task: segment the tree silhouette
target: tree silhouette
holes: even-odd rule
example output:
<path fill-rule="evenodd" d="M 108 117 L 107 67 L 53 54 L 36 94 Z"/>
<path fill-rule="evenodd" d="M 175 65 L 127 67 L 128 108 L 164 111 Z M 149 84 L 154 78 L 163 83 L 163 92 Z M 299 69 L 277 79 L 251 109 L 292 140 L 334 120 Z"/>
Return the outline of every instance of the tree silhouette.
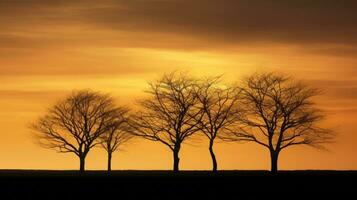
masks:
<path fill-rule="evenodd" d="M 79 157 L 80 163 L 80 172 L 84 172 L 85 168 L 85 159 L 91 148 L 92 148 L 100 142 L 98 139 L 101 135 L 110 130 L 112 123 L 116 118 L 115 114 L 118 109 L 114 106 L 113 100 L 110 96 L 87 90 L 74 92 L 66 98 L 60 101 L 47 111 L 49 112 L 32 124 L 32 129 L 36 130 L 36 135 L 40 145 L 46 148 L 53 149 L 62 153 L 74 153 Z"/>
<path fill-rule="evenodd" d="M 244 105 L 244 113 L 239 119 L 239 127 L 231 131 L 225 139 L 241 141 L 252 141 L 269 149 L 271 160 L 271 172 L 276 173 L 278 169 L 278 157 L 281 150 L 294 145 L 307 145 L 319 148 L 322 148 L 324 143 L 332 141 L 334 135 L 330 130 L 319 127 L 318 124 L 324 117 L 321 111 L 315 107 L 312 98 L 320 93 L 317 89 L 311 88 L 288 77 L 274 73 L 264 73 L 253 75 L 244 80 L 241 88 L 241 104 Z"/>
<path fill-rule="evenodd" d="M 107 152 L 107 156 L 108 160 L 107 167 L 108 172 L 112 171 L 111 170 L 111 165 L 112 155 L 115 151 L 119 150 L 119 147 L 126 143 L 134 137 L 134 135 L 130 131 L 130 127 L 128 124 L 128 109 L 123 107 L 120 107 L 115 114 L 116 116 L 112 122 L 110 123 L 112 124 L 106 132 L 100 136 L 101 146 Z"/>
<path fill-rule="evenodd" d="M 198 98 L 201 104 L 204 115 L 199 120 L 199 125 L 201 130 L 204 134 L 209 140 L 209 151 L 211 156 L 212 162 L 212 169 L 214 172 L 217 171 L 217 162 L 215 154 L 213 148 L 215 140 L 225 129 L 233 125 L 237 122 L 239 112 L 237 108 L 238 97 L 238 93 L 232 88 L 230 88 L 220 85 L 220 77 L 213 78 L 203 79 L 199 86 L 198 93 L 197 91 Z"/>
<path fill-rule="evenodd" d="M 198 123 L 195 119 L 202 117 L 202 111 L 199 107 L 199 100 L 195 94 L 197 85 L 195 80 L 188 77 L 182 74 L 172 73 L 170 74 L 166 74 L 159 80 L 150 84 L 150 88 L 147 92 L 150 96 L 149 98 L 141 100 L 140 103 L 142 110 L 136 115 L 132 121 L 132 124 L 135 129 L 135 133 L 140 136 L 149 140 L 160 142 L 168 147 L 173 153 L 173 170 L 178 173 L 179 169 L 179 152 L 183 142 L 189 138 L 199 130 Z"/>

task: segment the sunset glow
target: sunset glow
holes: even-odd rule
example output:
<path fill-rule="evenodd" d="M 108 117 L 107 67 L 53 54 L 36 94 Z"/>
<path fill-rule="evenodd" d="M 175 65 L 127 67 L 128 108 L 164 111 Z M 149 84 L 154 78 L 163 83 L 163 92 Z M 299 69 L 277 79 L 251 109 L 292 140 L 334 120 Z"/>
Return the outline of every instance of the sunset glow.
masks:
<path fill-rule="evenodd" d="M 176 0 L 139 0 L 69 1 L 30 0 L 26 1 L 0 1 L 0 149 L 0 168 L 19 169 L 78 169 L 78 160 L 71 154 L 61 154 L 37 146 L 28 125 L 42 115 L 48 108 L 74 90 L 87 89 L 109 93 L 116 98 L 118 105 L 127 105 L 135 109 L 137 100 L 144 96 L 149 82 L 158 79 L 164 72 L 183 71 L 197 77 L 222 75 L 225 83 L 239 83 L 241 78 L 258 71 L 274 71 L 289 75 L 314 87 L 320 88 L 325 92 L 316 99 L 318 106 L 328 114 L 323 126 L 334 129 L 338 134 L 335 143 L 327 145 L 328 151 L 314 149 L 307 147 L 293 147 L 283 152 L 279 160 L 280 169 L 357 169 L 357 127 L 357 25 L 356 3 L 339 4 L 334 1 L 301 1 L 291 4 L 281 0 L 269 4 L 264 0 L 229 0 L 224 4 L 217 0 L 198 0 L 194 1 Z M 172 155 L 167 148 L 157 143 L 138 139 L 125 146 L 123 150 L 113 155 L 113 169 L 171 169 Z M 218 143 L 215 148 L 220 169 L 269 169 L 269 151 L 253 143 Z M 181 169 L 211 169 L 211 163 L 206 140 L 202 138 L 184 144 L 181 153 Z M 96 148 L 88 154 L 87 169 L 106 169 L 105 151 Z"/>

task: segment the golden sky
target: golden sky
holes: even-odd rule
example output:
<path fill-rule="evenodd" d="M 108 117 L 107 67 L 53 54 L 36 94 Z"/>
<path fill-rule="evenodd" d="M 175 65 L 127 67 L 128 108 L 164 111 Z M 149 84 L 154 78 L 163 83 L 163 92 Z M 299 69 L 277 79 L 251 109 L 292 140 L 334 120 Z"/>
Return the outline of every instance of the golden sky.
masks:
<path fill-rule="evenodd" d="M 260 0 L 107 0 L 100 1 L 88 0 L 69 1 L 20 0 L 0 0 L 0 168 L 77 169 L 79 160 L 73 154 L 60 154 L 37 146 L 27 126 L 58 100 L 73 90 L 88 88 L 111 93 L 121 105 L 131 104 L 142 96 L 148 81 L 153 80 L 164 73 L 174 70 L 186 70 L 197 76 L 223 74 L 227 82 L 233 82 L 250 73 L 262 70 L 286 73 L 324 90 L 324 95 L 318 98 L 318 105 L 327 112 L 326 125 L 339 133 L 335 143 L 327 146 L 329 151 L 316 150 L 309 147 L 291 147 L 281 153 L 279 164 L 281 169 L 357 169 L 357 127 L 357 22 L 357 1 L 319 0 L 278 0 L 274 1 Z M 113 169 L 171 169 L 172 156 L 167 147 L 159 143 L 139 140 L 125 146 L 124 151 L 114 154 Z M 216 144 L 216 153 L 220 169 L 269 169 L 269 151 L 255 144 L 221 144 Z M 185 169 L 211 169 L 211 163 L 206 140 L 186 144 L 182 147 L 180 168 Z M 95 149 L 89 153 L 86 168 L 91 169 L 106 169 L 106 153 L 100 149 Z"/>

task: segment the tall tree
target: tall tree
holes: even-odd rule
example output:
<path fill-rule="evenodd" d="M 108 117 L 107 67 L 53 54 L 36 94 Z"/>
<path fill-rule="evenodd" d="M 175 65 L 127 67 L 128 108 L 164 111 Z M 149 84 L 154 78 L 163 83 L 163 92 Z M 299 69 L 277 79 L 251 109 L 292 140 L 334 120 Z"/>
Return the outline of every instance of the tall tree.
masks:
<path fill-rule="evenodd" d="M 32 129 L 36 131 L 36 135 L 39 142 L 43 147 L 56 150 L 57 152 L 64 153 L 73 153 L 78 156 L 80 163 L 80 172 L 84 172 L 85 168 L 85 159 L 89 151 L 100 142 L 98 138 L 112 127 L 112 121 L 115 120 L 117 109 L 114 104 L 112 97 L 100 93 L 87 90 L 73 92 L 73 93 L 62 100 L 49 109 L 47 114 L 40 118 L 34 123 L 32 125 Z"/>
<path fill-rule="evenodd" d="M 244 114 L 239 120 L 240 126 L 230 132 L 227 138 L 240 141 L 252 141 L 269 149 L 271 161 L 271 172 L 276 173 L 278 169 L 278 158 L 280 151 L 286 148 L 297 145 L 308 145 L 313 147 L 322 148 L 324 143 L 332 141 L 334 135 L 330 130 L 320 127 L 319 123 L 324 117 L 323 113 L 317 108 L 312 100 L 312 98 L 319 94 L 319 90 L 314 88 L 309 87 L 299 82 L 295 82 L 292 78 L 282 75 L 274 73 L 253 74 L 243 81 L 241 89 L 241 104 L 244 105 Z"/>
<path fill-rule="evenodd" d="M 111 167 L 112 155 L 115 151 L 119 150 L 119 146 L 120 147 L 132 139 L 134 136 L 130 130 L 130 126 L 128 124 L 128 119 L 129 121 L 128 114 L 128 109 L 123 107 L 119 107 L 116 113 L 115 112 L 116 117 L 112 122 L 112 124 L 108 130 L 103 134 L 100 137 L 101 142 L 101 146 L 107 153 L 107 169 L 109 173 L 111 171 Z"/>
<path fill-rule="evenodd" d="M 204 134 L 209 140 L 209 147 L 208 147 L 212 161 L 212 169 L 215 173 L 217 170 L 217 162 L 213 147 L 216 139 L 222 133 L 228 128 L 236 123 L 239 117 L 238 102 L 238 93 L 235 89 L 231 88 L 221 85 L 220 81 L 220 77 L 211 78 L 203 79 L 199 86 L 197 94 L 199 100 L 201 104 L 204 115 L 200 118 L 199 123 L 201 130 Z"/>
<path fill-rule="evenodd" d="M 149 140 L 160 142 L 168 147 L 173 152 L 173 169 L 175 172 L 179 171 L 179 153 L 183 142 L 188 139 L 199 130 L 198 123 L 195 119 L 202 117 L 202 111 L 199 107 L 199 101 L 195 93 L 197 85 L 195 80 L 183 74 L 172 73 L 165 75 L 159 80 L 150 84 L 150 88 L 147 92 L 149 97 L 140 101 L 140 104 L 142 109 L 135 117 L 132 121 L 132 124 L 135 129 L 136 135 L 138 135 Z"/>

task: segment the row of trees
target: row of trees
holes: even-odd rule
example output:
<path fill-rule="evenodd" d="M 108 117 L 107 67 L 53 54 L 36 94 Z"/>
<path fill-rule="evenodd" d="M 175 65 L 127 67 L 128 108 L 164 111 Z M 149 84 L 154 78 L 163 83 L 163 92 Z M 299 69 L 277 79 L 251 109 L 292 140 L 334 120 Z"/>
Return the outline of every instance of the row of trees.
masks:
<path fill-rule="evenodd" d="M 134 112 L 125 107 L 117 106 L 111 96 L 88 90 L 84 90 L 75 92 L 49 109 L 47 114 L 31 125 L 36 132 L 38 140 L 43 147 L 54 149 L 62 153 L 73 153 L 79 156 L 81 173 L 85 170 L 85 159 L 90 149 L 98 145 L 104 148 L 108 154 L 108 168 L 110 172 L 112 154 L 123 144 L 134 138 L 142 138 L 159 142 L 165 145 L 173 152 L 173 171 L 179 171 L 180 151 L 184 142 L 196 135 L 206 136 L 208 142 L 208 147 L 212 160 L 212 171 L 217 171 L 217 163 L 214 146 L 216 140 L 242 142 L 247 141 L 254 142 L 267 148 L 270 152 L 271 164 L 271 170 L 274 174 L 278 169 L 278 159 L 280 151 L 292 145 L 307 145 L 319 148 L 323 147 L 322 144 L 332 141 L 333 135 L 330 130 L 319 127 L 319 123 L 325 116 L 315 106 L 311 98 L 319 94 L 319 90 L 312 88 L 283 75 L 272 73 L 265 73 L 255 74 L 246 78 L 238 84 L 229 86 L 222 84 L 221 77 L 214 77 L 197 79 L 181 73 L 171 73 L 165 75 L 160 79 L 149 84 L 148 97 L 139 100 L 140 109 Z"/>

